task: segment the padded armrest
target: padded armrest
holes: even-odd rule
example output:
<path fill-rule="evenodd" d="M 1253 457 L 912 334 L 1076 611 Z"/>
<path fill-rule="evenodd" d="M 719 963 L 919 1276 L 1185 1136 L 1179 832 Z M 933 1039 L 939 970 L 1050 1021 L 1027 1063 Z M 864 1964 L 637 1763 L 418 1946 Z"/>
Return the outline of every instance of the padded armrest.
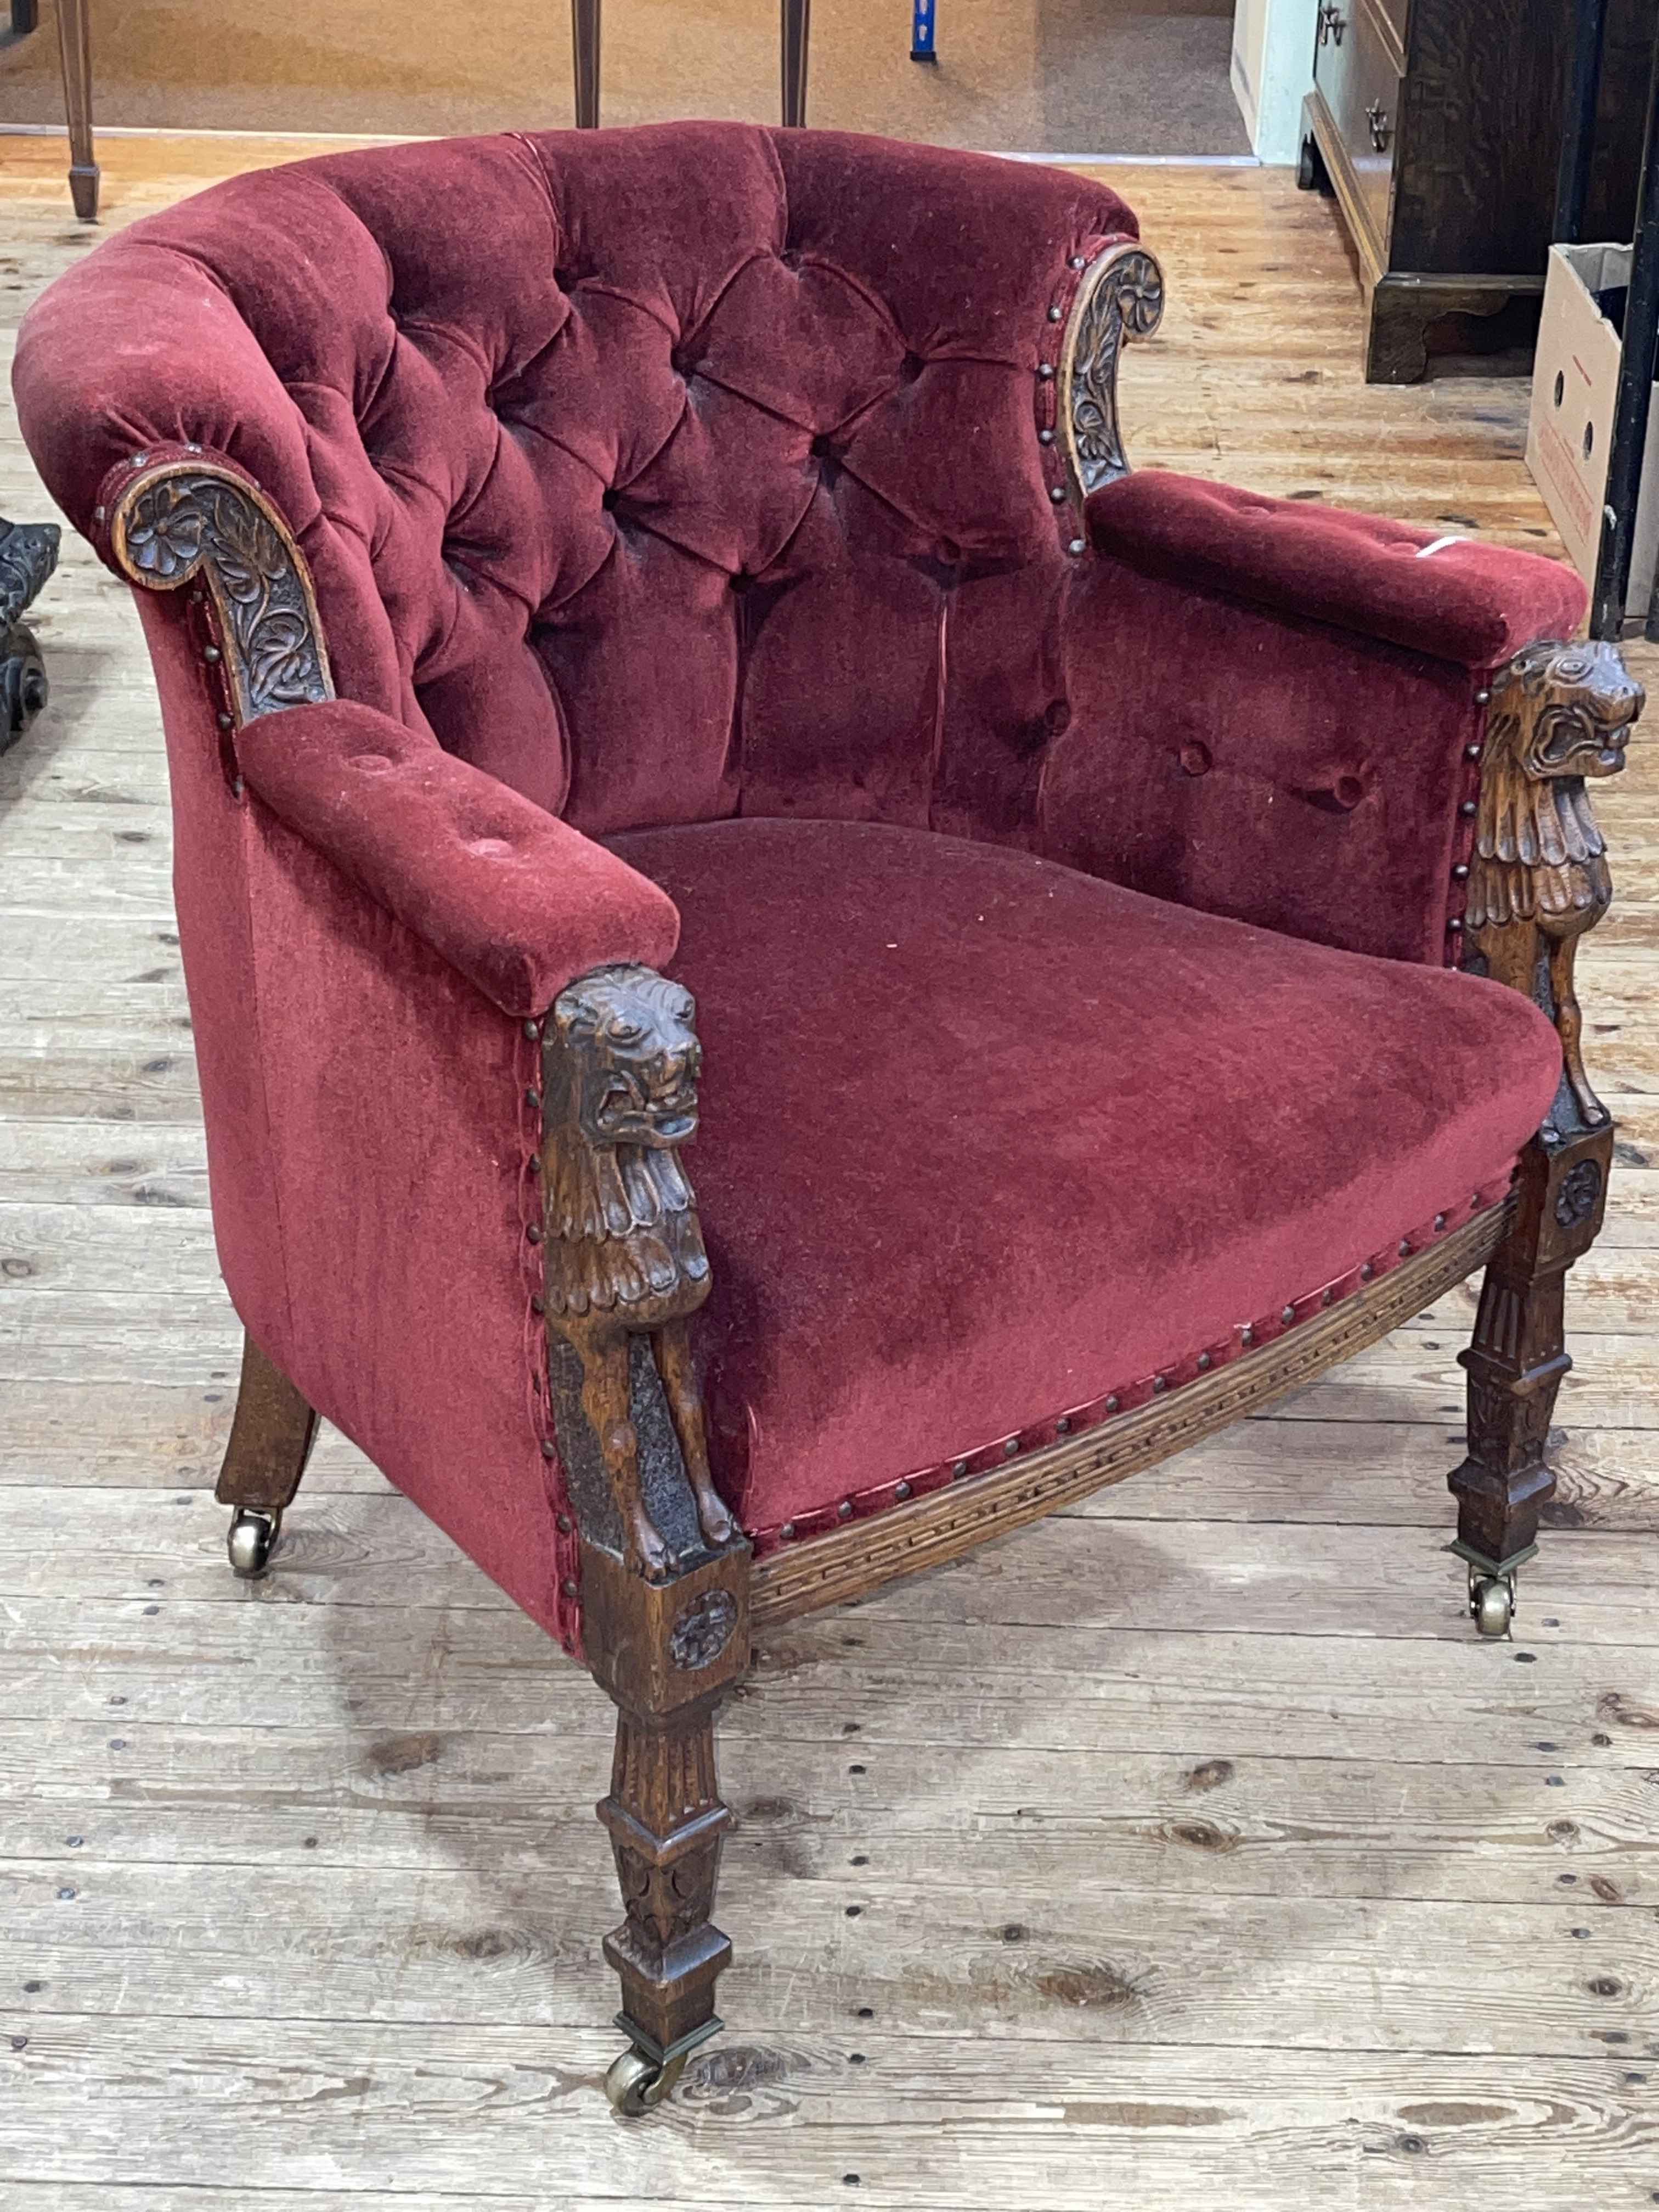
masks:
<path fill-rule="evenodd" d="M 512 1016 L 540 1015 L 573 977 L 613 961 L 664 966 L 678 945 L 678 913 L 666 894 L 612 854 L 488 775 L 371 707 L 337 700 L 283 710 L 250 721 L 236 736 L 237 758 L 247 784 L 282 820 Z"/>
<path fill-rule="evenodd" d="M 1587 596 L 1576 573 L 1562 562 L 1361 514 L 1265 496 L 1164 471 L 1146 471 L 1125 477 L 1091 495 L 1086 504 L 1087 524 L 1096 548 L 1150 578 L 1224 592 L 1277 611 L 1306 617 L 1474 669 L 1492 668 L 1540 637 L 1571 638 L 1583 620 Z"/>

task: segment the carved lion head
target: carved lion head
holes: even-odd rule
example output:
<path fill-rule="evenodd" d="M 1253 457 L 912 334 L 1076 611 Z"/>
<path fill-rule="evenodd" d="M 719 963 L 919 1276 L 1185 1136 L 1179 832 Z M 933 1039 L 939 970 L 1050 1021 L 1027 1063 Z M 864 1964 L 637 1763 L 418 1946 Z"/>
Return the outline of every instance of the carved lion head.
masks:
<path fill-rule="evenodd" d="M 552 1009 L 556 1031 L 569 1056 L 574 1115 L 584 1136 L 593 1146 L 630 1144 L 665 1149 L 681 1144 L 696 1131 L 701 1049 L 692 1025 L 696 1003 L 684 987 L 643 967 L 621 965 L 599 969 L 568 986 Z"/>
<path fill-rule="evenodd" d="M 1510 665 L 1508 679 L 1492 701 L 1488 743 L 1507 740 L 1518 766 L 1531 780 L 1544 781 L 1569 775 L 1607 775 L 1622 768 L 1630 727 L 1645 704 L 1644 688 L 1627 673 L 1616 645 L 1589 640 L 1572 643 L 1545 641 L 1524 649 Z"/>

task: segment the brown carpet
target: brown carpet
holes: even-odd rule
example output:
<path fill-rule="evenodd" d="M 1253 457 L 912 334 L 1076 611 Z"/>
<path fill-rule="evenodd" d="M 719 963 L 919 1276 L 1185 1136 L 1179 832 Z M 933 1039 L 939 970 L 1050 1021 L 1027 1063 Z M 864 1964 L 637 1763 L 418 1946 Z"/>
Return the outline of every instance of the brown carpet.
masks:
<path fill-rule="evenodd" d="M 430 134 L 567 125 L 571 118 L 569 12 L 562 0 L 456 0 L 447 7 L 362 0 L 127 0 L 127 5 L 94 5 L 94 114 L 100 124 L 173 128 Z M 1235 154 L 1249 149 L 1227 77 L 1233 0 L 937 0 L 939 67 L 910 63 L 908 0 L 818 0 L 813 13 L 809 119 L 817 125 L 1002 150 L 1147 155 Z M 690 115 L 777 119 L 779 39 L 776 0 L 609 0 L 605 27 L 603 119 L 612 124 Z M 55 21 L 46 0 L 39 33 L 18 41 L 0 35 L 0 124 L 61 124 Z"/>

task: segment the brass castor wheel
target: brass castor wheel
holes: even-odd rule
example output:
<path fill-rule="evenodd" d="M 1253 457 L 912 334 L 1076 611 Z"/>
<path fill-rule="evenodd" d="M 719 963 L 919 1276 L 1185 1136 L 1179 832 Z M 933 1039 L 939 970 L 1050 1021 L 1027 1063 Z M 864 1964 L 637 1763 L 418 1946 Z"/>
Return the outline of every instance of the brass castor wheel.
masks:
<path fill-rule="evenodd" d="M 1483 1576 L 1472 1572 L 1469 1580 L 1469 1612 L 1481 1637 L 1499 1639 L 1510 1634 L 1516 1607 L 1515 1576 Z"/>
<path fill-rule="evenodd" d="M 672 2092 L 684 2069 L 689 2053 L 683 2052 L 663 2065 L 632 2047 L 613 2061 L 605 2075 L 605 2093 L 614 2109 L 623 2117 L 638 2118 L 665 2100 Z"/>
<path fill-rule="evenodd" d="M 281 1521 L 281 1511 L 240 1507 L 234 1510 L 228 1537 L 228 1553 L 232 1568 L 238 1579 L 256 1580 L 266 1573 Z"/>

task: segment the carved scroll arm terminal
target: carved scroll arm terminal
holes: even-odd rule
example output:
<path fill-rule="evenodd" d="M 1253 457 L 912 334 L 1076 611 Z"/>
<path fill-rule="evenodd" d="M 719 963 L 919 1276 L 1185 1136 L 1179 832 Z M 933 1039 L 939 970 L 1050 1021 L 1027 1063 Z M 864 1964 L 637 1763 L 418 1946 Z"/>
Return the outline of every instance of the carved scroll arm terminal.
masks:
<path fill-rule="evenodd" d="M 98 515 L 113 564 L 138 588 L 168 592 L 200 580 L 211 603 L 220 642 L 210 649 L 222 661 L 237 723 L 295 705 L 325 702 L 335 694 L 309 570 L 283 516 L 263 492 L 231 464 L 184 447 L 134 456 L 108 489 Z"/>
<path fill-rule="evenodd" d="M 1116 381 L 1123 344 L 1153 334 L 1162 318 L 1164 294 L 1162 271 L 1155 257 L 1138 242 L 1119 240 L 1096 258 L 1080 278 L 1066 325 L 1059 367 L 1058 430 L 1072 497 L 1080 505 L 1088 495 L 1129 471 L 1120 426 Z"/>

